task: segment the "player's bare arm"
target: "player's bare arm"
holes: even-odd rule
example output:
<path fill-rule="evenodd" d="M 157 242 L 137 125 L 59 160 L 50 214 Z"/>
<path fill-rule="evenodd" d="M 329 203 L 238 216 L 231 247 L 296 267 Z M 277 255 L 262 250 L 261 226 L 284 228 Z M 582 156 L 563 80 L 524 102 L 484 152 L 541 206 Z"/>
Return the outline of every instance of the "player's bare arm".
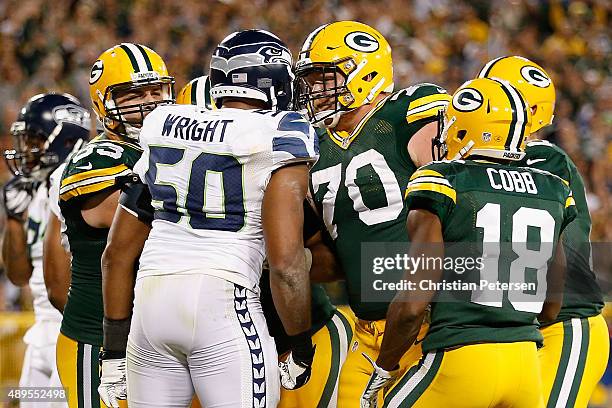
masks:
<path fill-rule="evenodd" d="M 26 233 L 24 228 L 23 221 L 9 217 L 6 222 L 3 236 L 2 251 L 2 255 L 4 264 L 8 279 L 15 285 L 22 286 L 27 284 L 32 274 L 33 268 L 28 256 L 26 240 Z"/>
<path fill-rule="evenodd" d="M 272 176 L 266 190 L 262 206 L 262 216 L 264 236 L 266 243 L 267 257 L 270 268 L 271 287 L 276 308 L 286 330 L 289 335 L 296 335 L 310 330 L 310 280 L 305 268 L 305 262 L 303 236 L 303 201 L 306 195 L 308 183 L 308 167 L 304 164 L 280 168 Z"/>
<path fill-rule="evenodd" d="M 562 307 L 563 295 L 565 283 L 566 259 L 561 236 L 556 248 L 554 257 L 546 276 L 547 282 L 547 292 L 545 301 L 542 310 L 538 316 L 538 320 L 544 322 L 549 322 L 555 320 Z"/>
<path fill-rule="evenodd" d="M 84 204 L 81 210 L 81 215 L 87 224 L 95 228 L 110 228 L 118 205 L 119 191 L 105 191 L 107 192 L 102 192 L 88 199 Z"/>
<path fill-rule="evenodd" d="M 305 247 L 310 250 L 312 257 L 312 264 L 310 270 L 310 277 L 311 281 L 316 283 L 331 282 L 343 279 L 344 275 L 335 255 L 329 246 L 324 240 L 322 232 L 318 232 L 305 242 Z"/>
<path fill-rule="evenodd" d="M 386 331 L 393 333 L 402 333 L 402 336 L 384 336 L 379 357 L 376 364 L 385 370 L 390 371 L 396 368 L 402 356 L 416 340 L 426 309 L 436 292 L 432 290 L 423 290 L 419 289 L 414 291 L 399 291 L 396 295 L 388 310 Z M 417 209 L 410 212 L 408 216 L 407 227 L 411 240 L 410 254 L 423 255 L 427 257 L 439 258 L 444 257 L 442 227 L 438 216 L 426 210 Z M 435 268 L 419 268 L 412 272 L 405 274 L 404 279 L 416 282 L 423 280 L 429 280 L 433 282 L 440 281 L 443 270 Z"/>
<path fill-rule="evenodd" d="M 45 234 L 43 246 L 43 273 L 48 297 L 50 302 L 58 311 L 63 312 L 66 302 L 71 279 L 70 266 L 70 255 L 64 248 L 61 243 L 61 225 L 60 221 L 55 214 L 50 213 Z"/>
<path fill-rule="evenodd" d="M 109 235 L 108 243 L 102 257 L 102 282 L 104 305 L 104 314 L 106 319 L 117 320 L 126 319 L 130 317 L 132 309 L 133 289 L 135 278 L 135 267 L 137 260 L 141 253 L 150 231 L 150 226 L 132 215 L 122 207 L 118 205 Z"/>
<path fill-rule="evenodd" d="M 438 126 L 437 122 L 433 122 L 424 126 L 418 131 L 413 136 L 408 143 L 407 147 L 410 158 L 415 164 L 418 167 L 425 165 L 432 161 L 432 152 L 431 148 L 432 144 L 432 139 L 437 136 Z"/>

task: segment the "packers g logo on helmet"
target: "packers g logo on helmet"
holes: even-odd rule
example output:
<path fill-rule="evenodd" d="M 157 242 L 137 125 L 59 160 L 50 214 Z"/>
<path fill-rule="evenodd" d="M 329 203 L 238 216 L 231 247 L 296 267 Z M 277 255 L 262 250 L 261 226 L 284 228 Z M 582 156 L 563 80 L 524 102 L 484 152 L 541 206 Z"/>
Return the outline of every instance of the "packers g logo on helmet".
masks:
<path fill-rule="evenodd" d="M 495 79 L 479 78 L 465 83 L 454 93 L 452 101 L 444 115 L 443 125 L 438 127 L 439 132 L 433 143 L 435 159 L 447 158 L 453 160 L 465 158 L 493 158 L 516 161 L 522 159 L 524 155 L 525 137 L 529 135 L 531 124 L 531 115 L 527 105 L 519 91 L 507 82 Z"/>
<path fill-rule="evenodd" d="M 554 116 L 554 110 L 556 99 L 555 88 L 552 80 L 542 67 L 526 58 L 519 56 L 506 56 L 491 60 L 480 70 L 478 78 L 497 78 L 508 81 L 511 85 L 518 89 L 527 101 L 531 109 L 533 117 L 533 121 L 531 132 L 534 133 L 540 129 L 552 123 Z"/>
<path fill-rule="evenodd" d="M 541 70 L 534 66 L 525 66 L 521 68 L 520 72 L 524 79 L 530 84 L 541 88 L 545 88 L 549 86 L 552 82 L 550 78 Z"/>
<path fill-rule="evenodd" d="M 308 36 L 301 49 L 295 69 L 297 79 L 295 92 L 297 108 L 306 112 L 311 122 L 316 126 L 335 127 L 343 113 L 371 103 L 381 92 L 392 92 L 394 88 L 391 49 L 385 38 L 375 29 L 365 24 L 353 21 L 341 21 L 324 25 L 316 29 Z"/>
<path fill-rule="evenodd" d="M 452 100 L 453 107 L 459 111 L 466 112 L 474 111 L 475 110 L 482 106 L 484 99 L 482 95 L 478 90 L 471 88 L 463 88 L 460 92 L 456 92 Z"/>
<path fill-rule="evenodd" d="M 346 35 L 344 40 L 347 45 L 351 48 L 363 52 L 373 52 L 379 49 L 379 44 L 375 37 L 367 33 L 363 32 L 353 32 Z"/>
<path fill-rule="evenodd" d="M 103 61 L 101 60 L 97 60 L 93 65 L 91 70 L 90 73 L 90 79 L 88 83 L 93 84 L 99 80 L 102 75 L 104 67 Z"/>

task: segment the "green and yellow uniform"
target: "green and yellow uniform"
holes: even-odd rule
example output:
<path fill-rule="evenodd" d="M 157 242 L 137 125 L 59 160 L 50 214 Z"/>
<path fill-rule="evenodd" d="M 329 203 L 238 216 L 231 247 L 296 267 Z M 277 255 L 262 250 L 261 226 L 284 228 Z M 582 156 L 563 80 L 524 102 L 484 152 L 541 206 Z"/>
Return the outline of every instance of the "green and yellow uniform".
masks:
<path fill-rule="evenodd" d="M 316 350 L 312 366 L 311 378 L 306 385 L 295 390 L 287 390 L 282 387 L 279 408 L 322 407 L 337 407 L 337 391 L 340 369 L 345 360 L 352 337 L 354 328 L 354 317 L 350 311 L 345 308 L 338 309 L 332 304 L 323 287 L 318 284 L 311 284 L 311 338 Z M 274 338 L 278 354 L 282 358 L 284 354 L 290 351 L 289 339 L 274 306 L 270 285 L 268 268 L 264 268 L 260 282 L 260 299 L 270 334 Z M 304 207 L 304 242 L 321 230 L 321 221 L 306 201 Z"/>
<path fill-rule="evenodd" d="M 394 386 L 385 397 L 385 407 L 470 407 L 491 406 L 542 407 L 543 403 L 536 345 L 542 342 L 537 319 L 544 301 L 546 280 L 545 265 L 551 262 L 560 234 L 576 215 L 575 203 L 570 189 L 560 178 L 544 171 L 493 163 L 457 160 L 450 162 L 437 162 L 423 167 L 413 174 L 406 190 L 406 204 L 409 210 L 424 209 L 437 215 L 441 222 L 444 242 L 461 245 L 460 256 L 475 259 L 482 257 L 482 268 L 478 264 L 468 272 L 460 274 L 453 269 L 444 269 L 442 282 L 474 283 L 459 290 L 438 291 L 432 304 L 430 328 L 422 344 L 424 355 L 420 363 L 411 368 Z M 506 290 L 480 286 L 481 279 L 490 283 L 533 284 L 526 290 L 521 288 Z"/>
<path fill-rule="evenodd" d="M 388 302 L 363 302 L 361 294 L 361 242 L 408 242 L 405 226 L 406 214 L 402 194 L 410 176 L 417 168 L 409 156 L 407 145 L 413 135 L 426 125 L 436 120 L 438 111 L 448 104 L 450 97 L 444 90 L 434 84 L 420 84 L 388 95 L 375 106 L 360 122 L 351 134 L 329 130 L 322 131 L 320 135 L 320 158 L 311 171 L 312 195 L 333 240 L 337 256 L 345 274 L 349 304 L 358 319 L 356 324 L 354 341 L 341 372 L 338 399 L 338 406 L 356 406 L 372 372 L 372 366 L 361 354 L 366 353 L 375 360 L 380 348 Z M 404 368 L 420 357 L 420 347 L 413 347 L 401 361 Z"/>
<path fill-rule="evenodd" d="M 354 325 L 354 318 L 351 312 L 345 308 L 338 309 L 332 305 L 322 285 L 314 284 L 311 286 L 312 296 L 311 300 L 312 322 L 311 336 L 313 344 L 316 348 L 315 356 L 313 361 L 311 378 L 306 385 L 296 390 L 287 390 L 282 387 L 279 408 L 322 407 L 337 407 L 337 391 L 340 369 L 346 358 L 352 337 Z M 265 269 L 260 283 L 262 307 L 270 333 L 274 337 L 279 357 L 290 351 L 287 335 L 273 304 L 269 284 L 269 272 Z"/>
<path fill-rule="evenodd" d="M 116 189 L 115 181 L 117 177 L 129 174 L 142 152 L 138 146 L 128 142 L 110 139 L 103 134 L 70 157 L 62 176 L 60 191 L 60 207 L 65 220 L 72 258 L 71 271 L 71 282 L 66 306 L 64 312 L 57 349 L 57 360 L 59 373 L 64 387 L 68 389 L 70 407 L 100 407 L 100 402 L 97 390 L 99 383 L 99 368 L 98 357 L 102 342 L 103 331 L 102 326 L 103 312 L 101 265 L 101 258 L 107 242 L 109 228 L 94 228 L 87 224 L 81 214 L 82 205 L 89 199 L 100 193 Z"/>
<path fill-rule="evenodd" d="M 591 221 L 587 204 L 584 183 L 575 165 L 564 151 L 555 145 L 545 141 L 535 140 L 527 143 L 525 156 L 519 165 L 545 170 L 560 177 L 568 183 L 573 193 L 577 211 L 576 219 L 566 227 L 563 237 L 563 241 L 567 262 L 564 299 L 561 310 L 556 320 L 552 322 L 542 322 L 541 332 L 544 338 L 544 345 L 539 351 L 545 402 L 550 407 L 560 406 L 567 407 L 586 407 L 593 391 L 605 371 L 609 354 L 609 343 L 608 328 L 601 312 L 604 305 L 602 293 L 591 266 L 591 246 L 590 241 Z"/>

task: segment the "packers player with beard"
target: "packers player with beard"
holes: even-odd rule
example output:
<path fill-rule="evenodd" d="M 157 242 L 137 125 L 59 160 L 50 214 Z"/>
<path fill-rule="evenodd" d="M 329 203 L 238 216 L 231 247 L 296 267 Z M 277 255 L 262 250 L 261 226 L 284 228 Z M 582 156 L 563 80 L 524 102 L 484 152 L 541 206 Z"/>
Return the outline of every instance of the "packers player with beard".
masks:
<path fill-rule="evenodd" d="M 530 139 L 527 143 L 524 157 L 518 165 L 549 171 L 565 180 L 573 191 L 578 215 L 568 226 L 562 238 L 567 259 L 566 288 L 563 305 L 559 314 L 555 320 L 542 322 L 541 332 L 544 338 L 544 345 L 539 351 L 545 402 L 550 407 L 586 407 L 596 385 L 605 371 L 609 353 L 609 343 L 608 328 L 601 312 L 604 305 L 602 293 L 592 268 L 590 239 L 591 223 L 583 180 L 571 158 L 559 147 L 549 142 L 537 139 L 536 132 L 552 123 L 556 97 L 554 85 L 551 78 L 541 66 L 521 56 L 507 56 L 491 60 L 480 70 L 479 77 L 496 78 L 508 81 L 524 95 L 534 116 Z"/>
<path fill-rule="evenodd" d="M 118 200 L 119 192 L 115 182 L 118 177 L 129 174 L 142 152 L 138 144 L 138 136 L 144 117 L 158 105 L 173 102 L 173 78 L 169 76 L 164 60 L 152 50 L 139 44 L 123 43 L 106 50 L 93 65 L 89 78 L 91 100 L 95 111 L 104 127 L 104 132 L 68 159 L 61 181 L 60 194 L 60 208 L 66 224 L 66 233 L 72 254 L 71 282 L 57 345 L 57 361 L 61 382 L 68 391 L 69 407 L 101 407 L 97 389 L 100 384 L 99 358 L 112 358 L 116 356 L 100 356 L 103 328 L 103 311 L 101 285 L 101 258 Z M 116 376 L 125 376 L 125 360 L 112 360 L 118 363 L 105 366 L 104 375 L 111 376 L 106 367 Z"/>
<path fill-rule="evenodd" d="M 440 157 L 450 160 L 434 162 L 415 171 L 406 190 L 407 225 L 411 238 L 410 255 L 438 258 L 482 259 L 464 273 L 445 264 L 425 263 L 404 275 L 417 289 L 398 291 L 387 313 L 387 334 L 384 338 L 376 368 L 362 398 L 361 408 L 376 407 L 375 393 L 394 380 L 389 374 L 397 365 L 403 352 L 416 341 L 422 315 L 431 303 L 430 328 L 422 343 L 424 357 L 385 394 L 384 407 L 447 407 L 462 408 L 493 407 L 544 408 L 537 349 L 542 340 L 537 319 L 554 319 L 560 308 L 563 292 L 564 264 L 563 245 L 557 245 L 565 228 L 577 215 L 571 189 L 558 177 L 548 172 L 514 165 L 524 156 L 524 137 L 530 133 L 531 117 L 528 107 L 518 91 L 506 82 L 484 78 L 465 82 L 455 94 L 445 116 L 445 125 L 436 144 L 441 147 Z M 438 283 L 465 283 L 465 290 L 436 290 Z M 528 282 L 536 287 L 527 290 L 523 289 Z M 429 282 L 429 289 L 424 289 L 423 282 Z"/>
<path fill-rule="evenodd" d="M 420 84 L 394 92 L 391 49 L 385 38 L 370 26 L 355 21 L 341 21 L 324 25 L 313 31 L 306 39 L 296 63 L 296 97 L 298 107 L 306 112 L 311 122 L 319 127 L 320 158 L 311 171 L 311 194 L 332 240 L 339 264 L 345 275 L 350 307 L 357 317 L 353 341 L 340 375 L 338 391 L 338 407 L 356 407 L 374 366 L 367 359 L 376 359 L 385 329 L 385 317 L 388 304 L 367 302 L 361 297 L 361 242 L 406 242 L 408 238 L 404 225 L 407 214 L 403 204 L 402 192 L 410 176 L 418 167 L 431 161 L 431 140 L 437 133 L 437 112 L 448 104 L 450 98 L 444 89 L 432 84 Z M 405 368 L 420 357 L 420 347 L 416 346 L 403 356 L 401 367 Z"/>

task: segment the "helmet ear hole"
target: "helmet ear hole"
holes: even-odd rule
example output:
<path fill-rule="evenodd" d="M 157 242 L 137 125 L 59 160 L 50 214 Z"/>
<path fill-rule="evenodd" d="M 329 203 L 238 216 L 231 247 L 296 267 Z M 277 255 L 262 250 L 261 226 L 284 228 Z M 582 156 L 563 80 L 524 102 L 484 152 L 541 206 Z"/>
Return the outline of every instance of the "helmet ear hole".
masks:
<path fill-rule="evenodd" d="M 467 130 L 463 129 L 457 132 L 457 136 L 459 140 L 463 140 L 467 134 Z"/>
<path fill-rule="evenodd" d="M 374 71 L 373 71 L 362 77 L 362 81 L 363 80 L 366 82 L 371 82 L 378 74 L 378 72 Z"/>

